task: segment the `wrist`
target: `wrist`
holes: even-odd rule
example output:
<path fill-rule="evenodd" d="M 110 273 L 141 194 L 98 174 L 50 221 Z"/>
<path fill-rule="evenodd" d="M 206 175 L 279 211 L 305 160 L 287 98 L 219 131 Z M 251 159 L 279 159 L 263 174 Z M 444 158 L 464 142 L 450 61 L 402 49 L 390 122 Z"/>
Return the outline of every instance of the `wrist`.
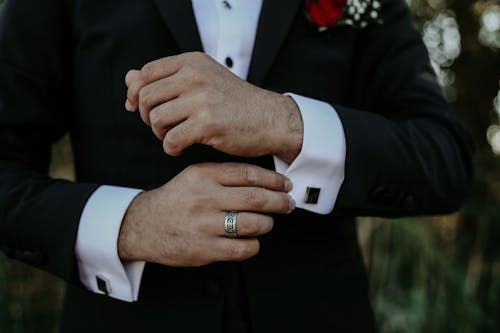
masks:
<path fill-rule="evenodd" d="M 144 256 L 140 256 L 140 249 L 139 244 L 141 244 L 140 239 L 139 240 L 141 234 L 140 229 L 139 222 L 145 218 L 143 210 L 141 208 L 145 200 L 146 192 L 143 192 L 136 196 L 128 207 L 123 219 L 120 229 L 117 246 L 119 258 L 124 261 L 135 261 L 144 260 Z"/>
<path fill-rule="evenodd" d="M 300 111 L 297 105 L 291 97 L 277 94 L 276 102 L 277 108 L 276 114 L 279 118 L 276 127 L 269 132 L 274 137 L 269 141 L 273 143 L 273 146 L 271 154 L 282 160 L 288 164 L 291 164 L 299 154 L 302 148 L 304 127 Z"/>

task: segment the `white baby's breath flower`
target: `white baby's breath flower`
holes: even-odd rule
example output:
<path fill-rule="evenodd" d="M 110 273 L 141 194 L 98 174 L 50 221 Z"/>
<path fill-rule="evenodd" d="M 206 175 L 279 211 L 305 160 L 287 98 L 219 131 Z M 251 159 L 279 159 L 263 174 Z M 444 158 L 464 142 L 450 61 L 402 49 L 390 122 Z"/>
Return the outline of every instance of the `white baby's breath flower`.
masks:
<path fill-rule="evenodd" d="M 339 19 L 338 25 L 345 25 L 352 26 L 358 28 L 366 28 L 369 24 L 376 23 L 380 24 L 383 21 L 380 18 L 380 12 L 382 5 L 380 0 L 347 0 L 345 9 L 344 10 L 344 16 L 340 21 Z"/>

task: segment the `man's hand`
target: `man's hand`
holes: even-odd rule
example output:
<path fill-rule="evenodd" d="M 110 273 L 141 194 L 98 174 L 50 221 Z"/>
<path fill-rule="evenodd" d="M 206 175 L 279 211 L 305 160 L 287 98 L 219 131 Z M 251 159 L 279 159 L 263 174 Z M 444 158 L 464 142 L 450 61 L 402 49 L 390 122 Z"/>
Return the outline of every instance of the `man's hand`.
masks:
<path fill-rule="evenodd" d="M 157 189 L 140 194 L 129 206 L 121 228 L 118 243 L 118 253 L 122 260 L 139 260 L 177 267 L 200 266 L 219 261 L 241 261 L 255 256 L 259 250 L 258 236 L 270 232 L 273 226 L 273 218 L 268 214 L 288 214 L 296 207 L 293 199 L 287 194 L 292 188 L 291 182 L 283 175 L 252 165 L 229 163 L 218 164 L 210 163 L 190 166 L 165 185 Z M 243 238 L 225 238 L 224 219 L 227 211 L 239 211 L 237 227 L 238 235 Z"/>
<path fill-rule="evenodd" d="M 259 88 L 239 78 L 207 55 L 195 51 L 165 58 L 147 64 L 139 71 L 133 70 L 128 73 L 125 80 L 128 88 L 126 107 L 129 111 L 140 111 L 142 120 L 151 127 L 156 136 L 163 141 L 163 146 L 166 153 L 173 156 L 179 156 L 184 149 L 196 143 L 206 144 L 226 153 L 239 156 L 252 157 L 267 155 L 275 155 L 290 163 L 299 154 L 302 145 L 303 125 L 299 110 L 291 98 Z"/>

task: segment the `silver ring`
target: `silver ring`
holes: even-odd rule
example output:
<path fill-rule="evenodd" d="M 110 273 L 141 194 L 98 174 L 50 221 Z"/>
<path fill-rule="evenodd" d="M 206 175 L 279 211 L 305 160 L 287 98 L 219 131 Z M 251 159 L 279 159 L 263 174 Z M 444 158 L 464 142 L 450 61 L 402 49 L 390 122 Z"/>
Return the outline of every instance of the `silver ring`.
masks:
<path fill-rule="evenodd" d="M 227 237 L 233 238 L 238 236 L 237 233 L 237 220 L 238 212 L 236 211 L 230 211 L 226 212 L 224 223 L 224 227 L 226 234 Z"/>

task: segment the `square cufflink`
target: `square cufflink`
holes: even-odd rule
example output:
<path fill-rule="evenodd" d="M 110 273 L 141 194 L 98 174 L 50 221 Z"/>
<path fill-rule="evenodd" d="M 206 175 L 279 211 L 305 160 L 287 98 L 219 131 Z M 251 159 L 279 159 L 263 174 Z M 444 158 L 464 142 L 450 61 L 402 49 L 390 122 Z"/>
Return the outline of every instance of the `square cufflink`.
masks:
<path fill-rule="evenodd" d="M 307 187 L 306 191 L 306 195 L 304 201 L 304 203 L 309 204 L 317 204 L 319 200 L 319 197 L 321 190 L 320 188 L 311 187 Z"/>

